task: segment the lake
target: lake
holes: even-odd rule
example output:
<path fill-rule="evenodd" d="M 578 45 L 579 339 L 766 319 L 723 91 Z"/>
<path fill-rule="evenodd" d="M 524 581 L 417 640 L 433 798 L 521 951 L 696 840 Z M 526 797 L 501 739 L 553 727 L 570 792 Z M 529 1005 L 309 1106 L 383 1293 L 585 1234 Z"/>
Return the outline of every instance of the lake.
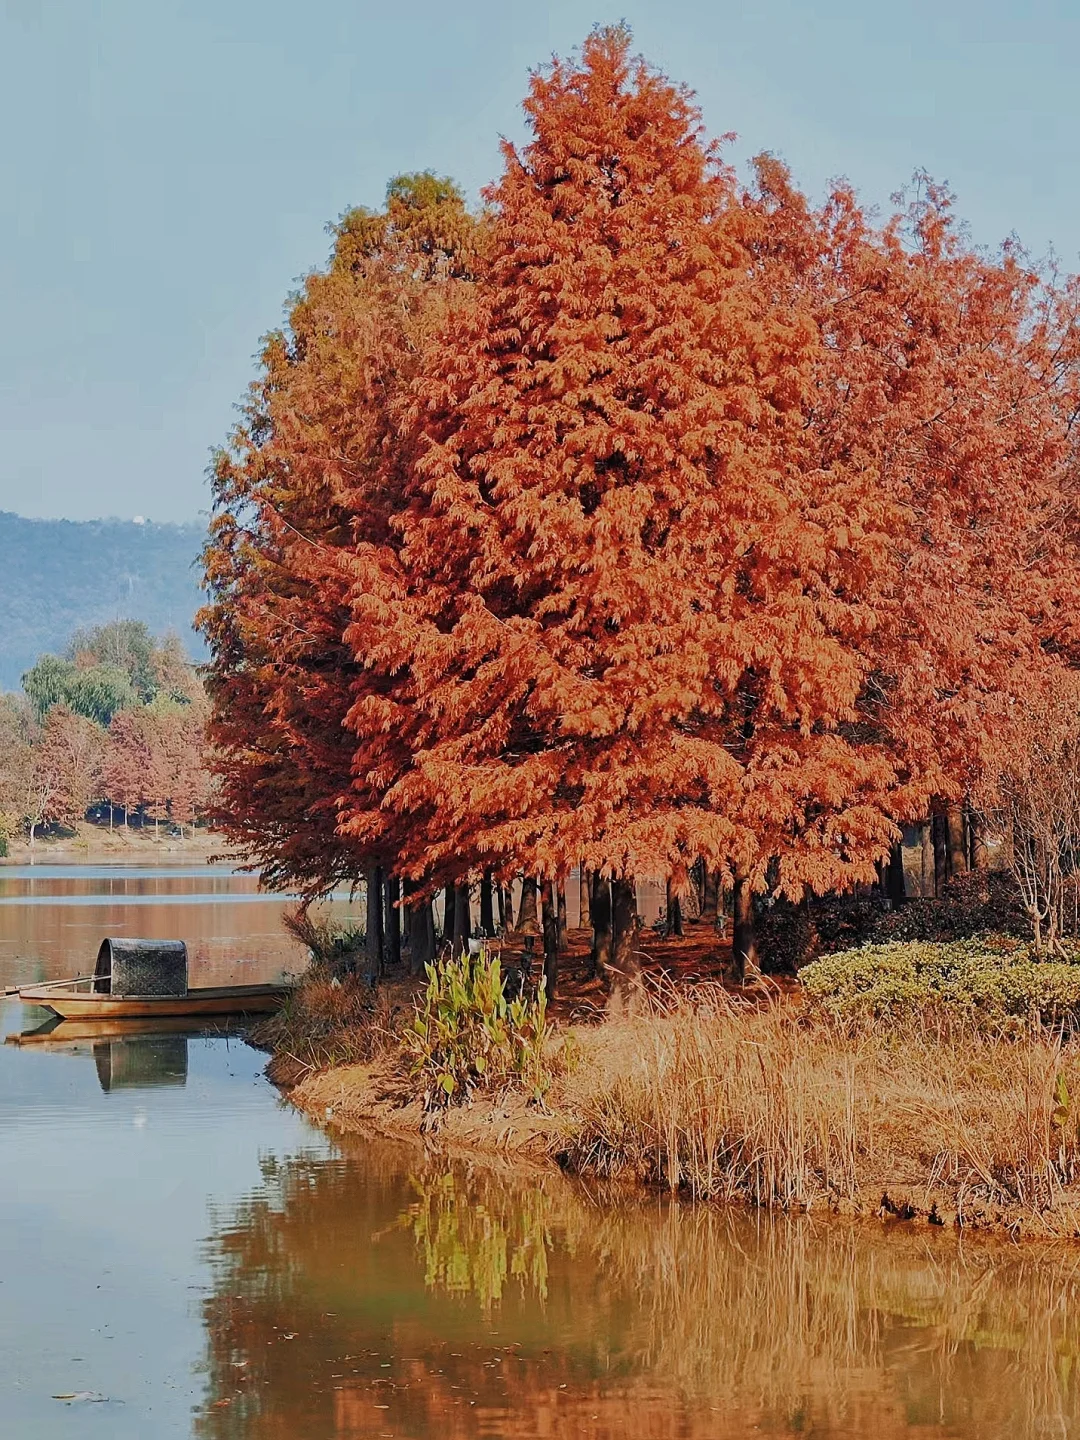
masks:
<path fill-rule="evenodd" d="M 165 1440 L 326 1440 L 330 1437 L 567 1437 L 696 1440 L 753 1435 L 835 1437 L 1035 1437 L 1080 1435 L 1080 1252 L 958 1241 L 952 1234 L 724 1213 L 444 1156 L 419 1146 L 327 1138 L 282 1101 L 261 1075 L 265 1058 L 235 1037 L 184 1033 L 63 1041 L 62 1028 L 45 1043 L 0 1046 L 0 1435 L 17 1440 Z M 303 961 L 279 928 L 283 902 L 223 867 L 39 867 L 0 869 L 0 982 L 49 979 L 86 964 L 104 933 L 188 938 L 196 982 L 272 979 Z M 45 1015 L 6 1003 L 0 1010 L 5 1035 L 32 1029 Z"/>

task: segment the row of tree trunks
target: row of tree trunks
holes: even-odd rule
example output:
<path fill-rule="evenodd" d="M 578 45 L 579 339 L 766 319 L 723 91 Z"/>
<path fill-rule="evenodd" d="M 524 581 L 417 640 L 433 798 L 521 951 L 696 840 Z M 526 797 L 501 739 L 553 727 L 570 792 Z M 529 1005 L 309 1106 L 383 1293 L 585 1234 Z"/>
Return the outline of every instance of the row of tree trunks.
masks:
<path fill-rule="evenodd" d="M 592 929 L 591 974 L 606 980 L 613 992 L 625 993 L 638 980 L 640 969 L 636 954 L 636 890 L 632 877 L 608 881 L 584 868 L 580 872 L 580 925 Z M 431 903 L 416 908 L 399 906 L 402 892 L 398 879 L 375 867 L 368 872 L 367 947 L 368 972 L 376 977 L 401 963 L 403 925 L 415 974 L 436 955 L 434 917 Z M 929 883 L 939 895 L 950 877 L 987 866 L 987 847 L 977 817 L 958 802 L 937 801 L 923 833 L 924 892 Z M 559 957 L 567 942 L 567 907 L 565 885 L 524 876 L 515 927 L 542 936 L 548 996 L 554 995 L 558 981 Z M 736 872 L 732 895 L 733 978 L 739 983 L 759 970 L 752 890 L 748 875 Z M 470 926 L 469 886 L 448 884 L 444 892 L 444 938 L 451 941 L 455 954 L 464 949 Z M 505 928 L 511 913 L 511 894 L 486 871 L 480 882 L 480 930 L 487 935 L 496 933 L 496 903 L 499 927 Z M 702 866 L 694 876 L 702 920 L 717 920 L 722 894 L 721 873 Z M 881 868 L 882 890 L 896 900 L 903 881 L 903 870 L 896 855 Z M 683 905 L 667 879 L 666 905 L 670 934 L 683 935 Z"/>
<path fill-rule="evenodd" d="M 930 818 L 922 831 L 923 860 L 922 865 L 923 878 L 922 895 L 943 896 L 948 881 L 972 870 L 987 869 L 989 861 L 985 833 L 979 817 L 961 802 L 938 799 L 932 804 Z"/>

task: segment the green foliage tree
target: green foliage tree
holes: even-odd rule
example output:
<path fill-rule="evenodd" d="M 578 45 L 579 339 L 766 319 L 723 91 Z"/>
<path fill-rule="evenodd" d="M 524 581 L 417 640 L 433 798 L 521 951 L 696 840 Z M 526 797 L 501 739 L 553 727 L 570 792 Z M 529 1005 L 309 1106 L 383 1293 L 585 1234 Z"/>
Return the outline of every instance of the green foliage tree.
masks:
<path fill-rule="evenodd" d="M 120 668 L 109 665 L 97 665 L 77 672 L 68 690 L 67 702 L 73 712 L 104 727 L 108 725 L 116 713 L 137 703 L 139 696 L 126 673 Z"/>
<path fill-rule="evenodd" d="M 36 664 L 22 676 L 23 690 L 33 709 L 37 720 L 41 721 L 54 705 L 67 702 L 69 690 L 76 673 L 76 668 L 73 661 L 49 654 L 40 657 Z"/>
<path fill-rule="evenodd" d="M 145 703 L 153 699 L 158 687 L 157 648 L 154 638 L 144 621 L 119 619 L 104 625 L 81 628 L 74 633 L 66 654 L 81 669 L 100 667 L 123 672 L 141 701 Z"/>
<path fill-rule="evenodd" d="M 52 709 L 59 705 L 65 705 L 73 712 L 106 727 L 118 711 L 139 702 L 139 694 L 125 670 L 110 664 L 94 664 L 82 669 L 72 660 L 46 654 L 23 678 L 23 687 L 39 721 L 44 721 Z"/>

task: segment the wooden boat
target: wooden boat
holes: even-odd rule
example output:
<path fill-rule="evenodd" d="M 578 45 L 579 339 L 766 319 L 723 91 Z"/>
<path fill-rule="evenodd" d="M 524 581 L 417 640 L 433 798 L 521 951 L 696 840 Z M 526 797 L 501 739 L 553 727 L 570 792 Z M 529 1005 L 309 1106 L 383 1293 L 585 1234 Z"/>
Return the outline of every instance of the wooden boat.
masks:
<path fill-rule="evenodd" d="M 65 1020 L 96 1021 L 232 1016 L 267 1013 L 279 1008 L 289 990 L 282 983 L 193 988 L 188 987 L 187 951 L 183 941 L 121 938 L 105 938 L 99 950 L 94 973 L 62 981 L 18 987 L 9 992 L 24 1003 L 47 1008 Z"/>
<path fill-rule="evenodd" d="M 23 1003 L 49 1009 L 62 1018 L 82 1021 L 154 1019 L 181 1017 L 229 1016 L 270 1013 L 280 1007 L 290 989 L 287 985 L 264 984 L 190 988 L 183 995 L 169 996 L 112 995 L 94 990 L 95 976 L 84 976 L 60 982 L 18 988 L 14 996 Z"/>

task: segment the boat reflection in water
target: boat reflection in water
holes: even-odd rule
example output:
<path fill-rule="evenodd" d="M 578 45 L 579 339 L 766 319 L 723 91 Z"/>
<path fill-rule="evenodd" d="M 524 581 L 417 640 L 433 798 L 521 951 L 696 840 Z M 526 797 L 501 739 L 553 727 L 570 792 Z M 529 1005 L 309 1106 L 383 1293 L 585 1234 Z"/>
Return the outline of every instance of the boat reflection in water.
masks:
<path fill-rule="evenodd" d="M 182 1087 L 186 1085 L 188 1072 L 188 1036 L 181 1035 L 135 1036 L 127 1039 L 98 1041 L 93 1046 L 93 1054 L 101 1089 L 107 1093 L 113 1090 L 167 1087 Z"/>
<path fill-rule="evenodd" d="M 190 1034 L 206 1034 L 205 1024 L 172 1022 L 168 1030 L 151 1021 L 103 1022 L 63 1022 L 55 1016 L 36 1028 L 6 1037 L 7 1044 L 93 1059 L 102 1092 L 168 1087 L 181 1088 L 186 1085 L 188 1074 L 188 1042 Z"/>

